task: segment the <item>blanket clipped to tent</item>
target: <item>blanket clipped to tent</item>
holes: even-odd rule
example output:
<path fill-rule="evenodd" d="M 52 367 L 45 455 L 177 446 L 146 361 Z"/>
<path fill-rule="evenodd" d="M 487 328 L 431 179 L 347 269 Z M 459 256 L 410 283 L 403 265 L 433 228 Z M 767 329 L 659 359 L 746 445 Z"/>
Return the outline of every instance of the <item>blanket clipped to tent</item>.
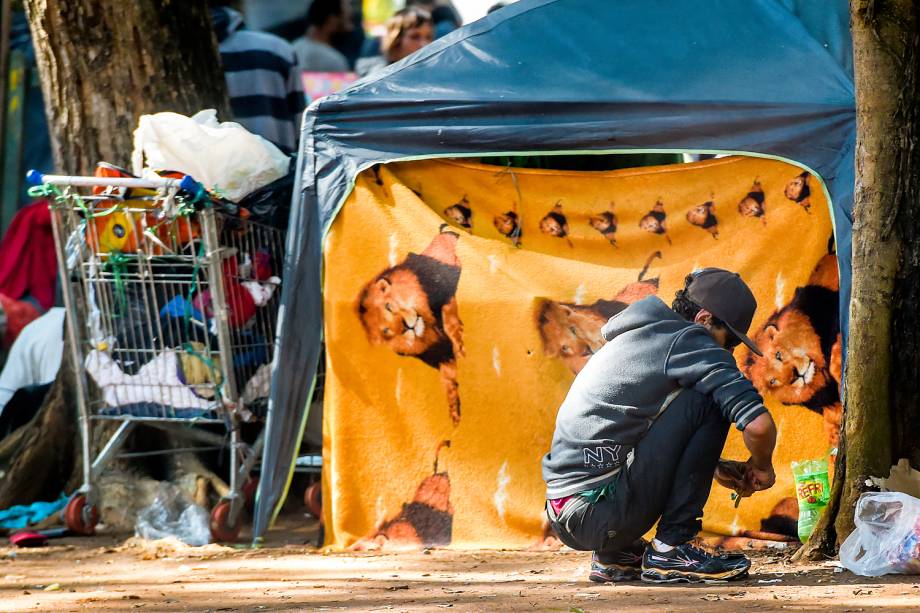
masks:
<path fill-rule="evenodd" d="M 828 208 L 821 183 L 806 170 L 775 160 L 735 157 L 690 164 L 604 172 L 571 172 L 510 169 L 451 161 L 394 163 L 363 172 L 325 242 L 325 316 L 327 352 L 324 472 L 327 543 L 339 547 L 529 547 L 545 537 L 540 459 L 549 447 L 556 412 L 575 375 L 603 342 L 598 330 L 606 320 L 636 300 L 654 294 L 669 302 L 690 271 L 712 265 L 739 271 L 755 292 L 759 306 L 750 334 L 765 352 L 759 359 L 742 346 L 735 352 L 739 364 L 762 392 L 779 428 L 776 487 L 733 506 L 729 491 L 715 484 L 706 510 L 704 530 L 727 536 L 795 535 L 796 502 L 789 461 L 822 456 L 835 445 L 840 416 L 840 354 L 837 273 Z M 724 456 L 747 459 L 740 434 L 732 428 Z"/>

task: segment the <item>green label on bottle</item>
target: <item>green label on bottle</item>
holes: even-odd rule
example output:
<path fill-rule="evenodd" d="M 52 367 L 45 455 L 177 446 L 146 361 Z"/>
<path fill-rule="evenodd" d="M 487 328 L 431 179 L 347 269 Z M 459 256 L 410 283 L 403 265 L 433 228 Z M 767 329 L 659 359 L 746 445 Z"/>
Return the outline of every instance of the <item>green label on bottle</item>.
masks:
<path fill-rule="evenodd" d="M 827 472 L 804 475 L 795 477 L 796 485 L 796 493 L 800 508 L 821 508 L 827 505 L 829 500 L 829 482 Z"/>

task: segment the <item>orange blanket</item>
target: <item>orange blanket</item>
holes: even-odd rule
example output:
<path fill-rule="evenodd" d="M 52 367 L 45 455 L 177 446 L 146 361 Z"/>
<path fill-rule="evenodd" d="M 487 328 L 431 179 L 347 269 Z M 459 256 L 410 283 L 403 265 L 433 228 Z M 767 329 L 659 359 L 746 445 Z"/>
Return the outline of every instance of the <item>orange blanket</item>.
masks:
<path fill-rule="evenodd" d="M 324 500 L 327 543 L 337 547 L 529 547 L 545 537 L 540 459 L 549 447 L 556 411 L 576 373 L 602 342 L 599 326 L 629 303 L 654 292 L 668 302 L 692 269 L 713 265 L 741 272 L 760 303 L 751 331 L 766 356 L 757 360 L 742 345 L 735 357 L 762 392 L 779 428 L 776 487 L 733 506 L 729 491 L 714 484 L 704 519 L 704 530 L 724 535 L 794 533 L 796 508 L 789 461 L 823 456 L 834 443 L 840 416 L 840 356 L 836 270 L 828 209 L 820 181 L 799 168 L 777 161 L 753 158 L 728 158 L 698 163 L 608 172 L 570 172 L 509 169 L 447 160 L 395 164 L 363 172 L 325 242 L 325 329 L 327 356 L 325 399 Z M 724 456 L 747 459 L 739 433 L 732 429 Z"/>

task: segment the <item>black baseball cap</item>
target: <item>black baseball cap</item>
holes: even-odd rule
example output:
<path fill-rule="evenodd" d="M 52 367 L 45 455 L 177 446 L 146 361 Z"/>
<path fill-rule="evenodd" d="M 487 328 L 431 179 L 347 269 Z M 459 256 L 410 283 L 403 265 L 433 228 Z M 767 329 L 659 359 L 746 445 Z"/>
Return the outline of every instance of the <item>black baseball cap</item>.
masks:
<path fill-rule="evenodd" d="M 688 298 L 725 323 L 731 332 L 755 353 L 759 356 L 763 355 L 759 348 L 746 334 L 749 329 L 758 304 L 753 293 L 738 273 L 716 268 L 705 268 L 693 273 L 693 279 L 687 289 Z"/>

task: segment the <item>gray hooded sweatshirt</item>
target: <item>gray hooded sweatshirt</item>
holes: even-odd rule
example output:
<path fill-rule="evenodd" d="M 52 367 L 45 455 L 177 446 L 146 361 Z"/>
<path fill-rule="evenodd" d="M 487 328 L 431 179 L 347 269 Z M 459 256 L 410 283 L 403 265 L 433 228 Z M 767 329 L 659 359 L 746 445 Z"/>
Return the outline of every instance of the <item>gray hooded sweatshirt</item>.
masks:
<path fill-rule="evenodd" d="M 574 381 L 558 413 L 550 452 L 543 458 L 542 465 L 548 500 L 560 498 L 605 485 L 616 477 L 634 446 L 646 433 L 654 421 L 682 389 L 690 388 L 710 397 L 724 416 L 741 430 L 755 418 L 766 411 L 761 396 L 739 370 L 731 353 L 719 346 L 706 328 L 682 318 L 657 297 L 652 296 L 632 304 L 607 322 L 601 330 L 606 344 L 590 359 Z"/>

